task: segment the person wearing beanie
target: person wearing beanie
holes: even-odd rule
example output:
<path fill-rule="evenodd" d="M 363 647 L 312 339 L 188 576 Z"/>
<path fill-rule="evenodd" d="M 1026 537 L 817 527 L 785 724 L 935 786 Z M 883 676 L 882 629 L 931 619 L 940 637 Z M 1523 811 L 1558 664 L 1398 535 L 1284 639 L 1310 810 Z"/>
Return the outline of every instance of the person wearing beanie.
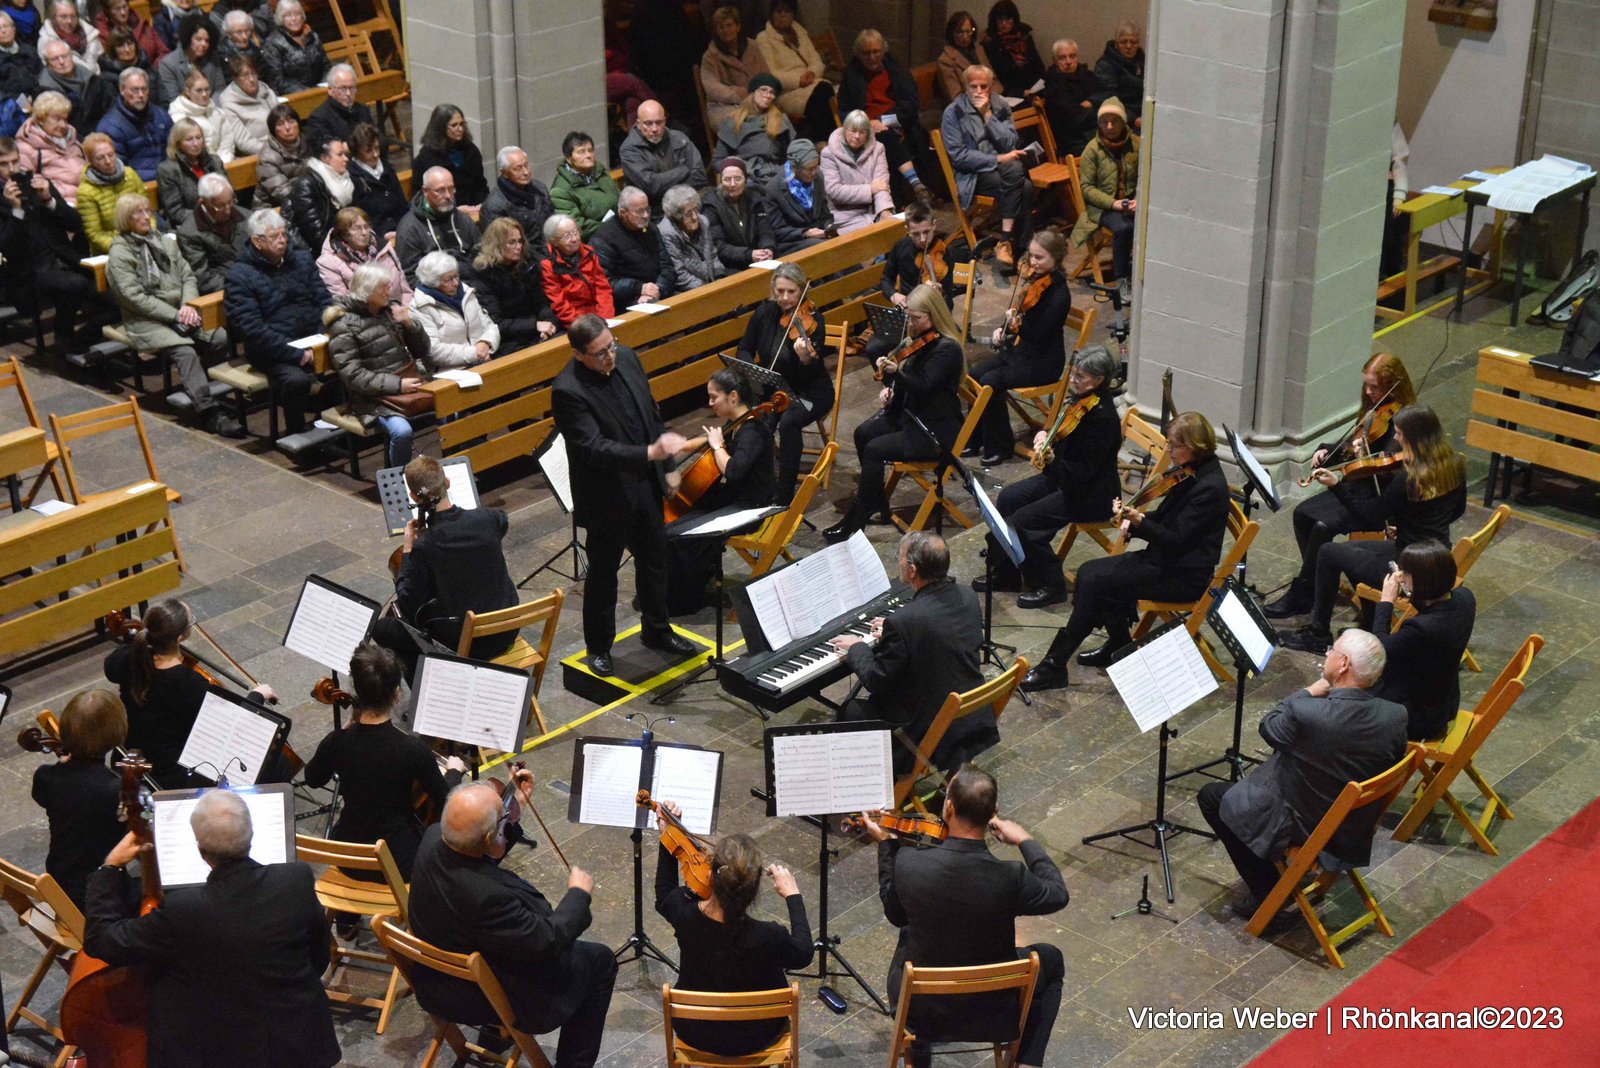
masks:
<path fill-rule="evenodd" d="M 719 6 L 711 16 L 712 37 L 700 62 L 700 80 L 705 99 L 709 132 L 714 138 L 715 132 L 749 93 L 750 81 L 755 75 L 768 72 L 764 55 L 753 39 L 743 33 L 741 14 L 738 6 Z"/>
<path fill-rule="evenodd" d="M 1113 272 L 1126 291 L 1131 284 L 1132 245 L 1137 207 L 1139 140 L 1128 128 L 1127 111 L 1119 98 L 1111 97 L 1099 106 L 1097 117 L 1097 134 L 1084 149 L 1079 164 L 1086 210 L 1074 227 L 1072 238 L 1074 244 L 1083 245 L 1097 229 L 1105 229 L 1112 238 Z"/>
<path fill-rule="evenodd" d="M 765 184 L 782 171 L 786 151 L 796 132 L 789 119 L 775 103 L 781 87 L 777 79 L 768 73 L 759 73 L 748 82 L 748 94 L 717 131 L 713 154 L 713 170 L 720 170 L 721 160 L 734 155 L 742 160 L 758 185 Z"/>
<path fill-rule="evenodd" d="M 717 186 L 703 195 L 702 202 L 718 257 L 730 272 L 744 269 L 756 262 L 773 259 L 776 240 L 769 218 L 769 211 L 759 187 L 750 187 L 748 167 L 739 156 L 729 156 L 720 161 L 717 168 Z"/>
<path fill-rule="evenodd" d="M 946 108 L 941 123 L 941 135 L 956 182 L 955 194 L 964 212 L 969 209 L 976 195 L 994 198 L 1001 221 L 1001 234 L 995 249 L 995 259 L 1004 270 L 1013 268 L 1018 256 L 1028 247 L 1032 201 L 1032 186 L 1023 147 L 1006 100 L 993 92 L 994 74 L 987 66 L 972 65 L 963 72 L 967 90 Z"/>
<path fill-rule="evenodd" d="M 789 144 L 783 170 L 767 183 L 765 190 L 779 255 L 810 247 L 837 233 L 829 204 L 820 165 L 820 154 L 814 142 L 798 137 Z"/>

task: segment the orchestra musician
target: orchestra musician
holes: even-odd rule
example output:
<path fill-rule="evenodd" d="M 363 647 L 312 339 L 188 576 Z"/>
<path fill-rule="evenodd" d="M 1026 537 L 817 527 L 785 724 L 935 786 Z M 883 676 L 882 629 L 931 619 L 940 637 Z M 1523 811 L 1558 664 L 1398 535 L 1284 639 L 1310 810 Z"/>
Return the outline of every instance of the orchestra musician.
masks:
<path fill-rule="evenodd" d="M 1005 486 L 996 502 L 1001 515 L 1014 526 L 1025 555 L 1020 569 L 1009 560 L 992 534 L 988 539 L 988 561 L 996 592 L 1024 590 L 1016 601 L 1021 608 L 1041 608 L 1067 600 L 1066 583 L 1051 541 L 1068 523 L 1106 521 L 1120 489 L 1116 457 L 1121 444 L 1121 427 L 1110 389 L 1117 362 L 1103 346 L 1093 346 L 1076 354 L 1069 376 L 1069 396 L 1062 398 L 1057 433 L 1052 441 L 1049 427 L 1037 433 L 1032 446 L 1040 473 Z M 986 578 L 973 579 L 973 589 L 984 592 Z"/>
<path fill-rule="evenodd" d="M 767 417 L 753 413 L 748 398 L 755 392 L 742 373 L 733 368 L 725 367 L 712 374 L 707 383 L 708 406 L 721 425 L 704 427 L 702 435 L 687 440 L 678 452 L 697 455 L 697 463 L 715 465 L 716 481 L 696 500 L 685 516 L 702 515 L 734 505 L 750 508 L 767 506 L 774 498 L 773 430 Z M 674 616 L 696 612 L 705 602 L 705 588 L 716 573 L 718 557 L 723 550 L 723 541 L 713 538 L 667 539 L 668 611 Z"/>
<path fill-rule="evenodd" d="M 580 867 L 570 869 L 564 897 L 554 906 L 532 885 L 500 864 L 510 844 L 521 838 L 520 826 L 505 819 L 500 793 L 488 782 L 465 783 L 450 794 L 441 821 L 425 830 L 413 871 L 409 902 L 411 931 L 429 943 L 451 953 L 481 952 L 507 995 L 519 1030 L 536 1035 L 560 1028 L 555 1068 L 587 1068 L 596 1062 L 617 968 L 611 949 L 597 942 L 581 941 L 578 936 L 591 925 L 592 878 Z M 493 1019 L 476 984 L 427 969 L 417 969 L 414 982 L 418 1002 L 424 1010 L 451 1020 Z M 513 786 L 528 809 L 533 785 L 532 773 L 520 768 L 512 773 Z"/>
<path fill-rule="evenodd" d="M 1407 546 L 1386 578 L 1373 616 L 1372 631 L 1384 648 L 1388 664 L 1373 693 L 1405 706 L 1408 716 L 1407 739 L 1422 741 L 1439 738 L 1451 727 L 1460 706 L 1459 671 L 1475 622 L 1476 598 L 1468 588 L 1456 586 L 1458 566 L 1450 549 L 1441 541 L 1425 540 Z M 1403 591 L 1416 611 L 1391 633 L 1396 597 Z"/>
<path fill-rule="evenodd" d="M 861 471 L 856 495 L 841 522 L 823 532 L 829 544 L 846 540 L 889 507 L 884 481 L 887 465 L 898 460 L 933 460 L 952 447 L 962 425 L 959 390 L 965 375 L 965 356 L 958 328 L 938 287 L 923 284 L 913 290 L 906 301 L 907 338 L 894 354 L 878 358 L 877 366 L 885 384 L 878 397 L 883 409 L 860 424 L 853 435 Z"/>
<path fill-rule="evenodd" d="M 1312 457 L 1312 469 L 1323 469 L 1368 455 L 1375 456 L 1393 452 L 1393 416 L 1401 408 L 1415 403 L 1415 391 L 1403 362 L 1394 354 L 1380 353 L 1371 357 L 1363 367 L 1360 409 L 1354 429 L 1342 442 L 1322 443 Z M 1302 568 L 1282 597 L 1264 607 L 1264 614 L 1270 619 L 1283 619 L 1305 614 L 1313 605 L 1316 559 L 1321 548 L 1339 536 L 1363 529 L 1361 520 L 1348 508 L 1342 494 L 1332 489 L 1303 499 L 1293 510 L 1293 527 L 1302 558 Z M 1358 494 L 1375 495 L 1375 483 L 1353 489 Z"/>
<path fill-rule="evenodd" d="M 599 676 L 614 674 L 610 652 L 616 630 L 617 575 L 624 549 L 632 552 L 642 622 L 641 643 L 683 658 L 696 650 L 690 642 L 672 631 L 668 616 L 663 501 L 665 489 L 664 461 L 683 447 L 682 435 L 665 430 L 642 365 L 631 348 L 616 344 L 604 320 L 595 315 L 582 315 L 566 331 L 574 356 L 553 382 L 551 400 L 556 429 L 563 436 L 569 453 L 576 522 L 585 527 L 589 566 L 583 606 L 583 625 L 588 669 Z"/>
<path fill-rule="evenodd" d="M 998 353 L 972 371 L 978 384 L 991 386 L 995 393 L 982 414 L 977 437 L 969 451 L 980 451 L 984 468 L 1004 463 L 1014 456 L 1015 437 L 1011 430 L 1007 390 L 1042 385 L 1058 381 L 1067 363 L 1064 330 L 1072 302 L 1062 265 L 1066 249 L 1064 238 L 1052 228 L 1036 232 L 1027 246 L 1027 255 L 1017 279 L 1017 287 L 1004 321 L 991 337 Z"/>
<path fill-rule="evenodd" d="M 809 302 L 801 299 L 808 283 L 805 273 L 795 265 L 783 264 L 772 271 L 770 297 L 751 313 L 737 351 L 738 358 L 778 372 L 790 386 L 790 406 L 777 418 L 778 462 L 776 489 L 772 502 L 786 507 L 794 495 L 803 457 L 803 430 L 833 409 L 834 389 L 824 361 L 825 323 Z"/>
<path fill-rule="evenodd" d="M 677 988 L 696 991 L 739 992 L 781 989 L 789 984 L 786 970 L 804 967 L 815 951 L 804 903 L 793 875 L 780 863 L 765 865 L 756 842 L 746 834 L 732 834 L 719 839 L 711 856 L 711 891 L 704 900 L 679 883 L 679 861 L 664 845 L 659 851 L 656 878 L 656 911 L 672 925 L 681 952 Z M 724 1022 L 674 1019 L 673 1033 L 696 1050 L 734 1058 L 766 1048 L 784 1029 L 783 1019 Z M 771 879 L 774 891 L 784 899 L 789 925 L 753 918 L 749 915 L 765 875 Z M 682 811 L 673 801 L 660 802 L 676 818 Z"/>
<path fill-rule="evenodd" d="M 955 259 L 946 240 L 938 231 L 935 213 L 920 200 L 907 205 L 904 214 L 907 234 L 899 239 L 886 256 L 878 289 L 892 305 L 903 308 L 912 289 L 923 283 L 938 286 L 948 305 L 954 306 L 957 290 L 952 278 Z M 873 366 L 879 357 L 888 354 L 901 339 L 875 335 L 865 343 L 862 354 Z"/>
<path fill-rule="evenodd" d="M 405 465 L 404 476 L 410 497 L 418 505 L 418 515 L 406 524 L 395 581 L 396 600 L 400 615 L 452 651 L 456 650 L 467 611 L 486 612 L 512 607 L 519 602 L 501 546 L 510 524 L 505 512 L 487 507 L 464 509 L 451 502 L 443 466 L 431 456 L 415 456 Z M 373 624 L 372 639 L 399 656 L 407 679 L 413 679 L 419 650 L 416 640 L 396 618 L 381 618 Z M 469 656 L 488 661 L 510 649 L 517 637 L 515 630 L 474 639 Z"/>
<path fill-rule="evenodd" d="M 1015 918 L 1056 913 L 1068 904 L 1069 894 L 1058 866 L 1020 825 L 998 817 L 998 787 L 990 774 L 969 765 L 961 768 L 948 784 L 942 814 L 949 833 L 933 848 L 914 848 L 885 833 L 870 813 L 862 819 L 867 833 L 878 842 L 879 893 L 887 920 L 901 930 L 888 975 L 889 998 L 897 999 L 906 961 L 921 967 L 964 967 L 1013 960 L 1038 952 L 1040 969 L 1016 1058 L 1016 1064 L 1041 1066 L 1059 1007 L 1064 975 L 1064 958 L 1059 948 L 1045 942 L 1019 947 L 1016 943 Z M 931 1065 L 931 1041 L 983 1041 L 1014 1036 L 1005 1032 L 1018 1015 L 1014 993 L 995 993 L 956 998 L 913 999 L 908 1024 L 919 1039 L 910 1047 L 913 1066 Z M 1019 847 L 1023 861 L 1000 860 L 991 854 L 985 840 L 991 834 L 1002 843 Z"/>
<path fill-rule="evenodd" d="M 84 908 L 87 879 L 105 855 L 123 836 L 126 826 L 120 813 L 121 777 L 106 764 L 106 754 L 125 743 L 129 724 L 122 701 L 107 689 L 83 690 L 68 701 L 60 716 L 59 761 L 36 768 L 32 782 L 32 799 L 46 811 L 50 837 L 44 869 L 80 909 Z"/>
<path fill-rule="evenodd" d="M 1215 455 L 1217 444 L 1213 428 L 1202 414 L 1188 411 L 1173 418 L 1167 430 L 1169 467 L 1162 478 L 1151 484 L 1150 491 L 1164 490 L 1155 508 L 1115 500 L 1112 517 L 1121 520 L 1125 538 L 1141 538 L 1149 544 L 1144 548 L 1088 561 L 1077 571 L 1071 615 L 1054 639 L 1045 657 L 1023 678 L 1023 689 L 1033 692 L 1068 686 L 1068 660 L 1096 626 L 1104 626 L 1108 639 L 1100 648 L 1078 655 L 1080 665 L 1103 668 L 1110 664 L 1115 653 L 1132 640 L 1130 631 L 1140 597 L 1184 602 L 1199 597 L 1211 579 L 1221 555 L 1229 510 L 1229 492 L 1226 478 Z"/>
<path fill-rule="evenodd" d="M 330 960 L 327 917 L 315 894 L 313 871 L 304 861 L 262 865 L 249 856 L 253 828 L 249 809 L 239 795 L 226 788 L 204 792 L 189 818 L 201 857 L 212 870 L 203 885 L 168 889 L 158 909 L 132 918 L 125 867 L 140 855 L 140 842 L 130 833 L 115 846 L 89 878 L 84 947 L 90 955 L 112 965 L 155 964 L 147 1020 L 150 1068 L 282 1068 L 287 1065 L 328 1068 L 342 1059 L 321 977 Z"/>
<path fill-rule="evenodd" d="M 1434 411 L 1417 403 L 1399 410 L 1393 417 L 1393 445 L 1398 450 L 1388 468 L 1368 477 L 1378 479 L 1378 489 L 1359 485 L 1363 479 L 1352 479 L 1355 469 L 1313 471 L 1313 477 L 1336 493 L 1356 519 L 1359 530 L 1394 530 L 1394 537 L 1324 544 L 1316 554 L 1314 600 L 1309 621 L 1303 628 L 1280 634 L 1283 646 L 1321 654 L 1332 642 L 1331 619 L 1342 576 L 1353 583 L 1380 587 L 1391 563 L 1411 544 L 1429 539 L 1450 545 L 1450 525 L 1465 512 L 1466 500 L 1465 458 L 1453 449 Z"/>

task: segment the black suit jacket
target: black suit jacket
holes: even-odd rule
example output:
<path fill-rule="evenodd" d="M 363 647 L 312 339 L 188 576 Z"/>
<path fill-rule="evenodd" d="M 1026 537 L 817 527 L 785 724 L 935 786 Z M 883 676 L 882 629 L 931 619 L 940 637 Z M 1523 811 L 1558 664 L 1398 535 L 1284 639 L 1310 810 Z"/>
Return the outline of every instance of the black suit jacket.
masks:
<path fill-rule="evenodd" d="M 410 909 L 411 930 L 430 944 L 454 953 L 481 951 L 508 995 L 519 1029 L 539 1034 L 561 1027 L 590 992 L 588 985 L 572 982 L 571 951 L 580 934 L 591 925 L 590 895 L 570 888 L 554 908 L 536 888 L 487 857 L 469 858 L 443 844 L 437 823 L 425 830 L 412 874 Z M 426 1010 L 462 1023 L 496 1023 L 493 1011 L 474 984 L 418 968 L 415 975 L 418 1003 Z"/>
<path fill-rule="evenodd" d="M 1406 620 L 1397 631 L 1390 633 L 1394 605 L 1380 601 L 1374 612 L 1372 631 L 1383 645 L 1388 658 L 1383 676 L 1372 689 L 1376 695 L 1405 706 L 1408 714 L 1407 738 L 1418 741 L 1436 738 L 1445 733 L 1460 707 L 1459 666 L 1471 636 L 1475 620 L 1476 602 L 1471 591 L 1463 587 L 1455 589 L 1448 599 L 1419 607 L 1418 614 Z"/>
<path fill-rule="evenodd" d="M 507 568 L 501 545 L 510 524 L 504 511 L 485 507 L 466 509 L 456 506 L 434 513 L 428 530 L 421 532 L 411 552 L 403 554 L 395 589 L 401 611 L 407 619 L 420 622 L 436 639 L 455 650 L 467 611 L 482 613 L 510 607 L 518 603 L 517 593 Z M 515 630 L 475 639 L 470 652 L 474 659 L 491 659 L 510 649 L 518 636 Z"/>
<path fill-rule="evenodd" d="M 1149 547 L 1144 550 L 1146 557 L 1167 568 L 1214 571 L 1220 561 L 1229 511 L 1229 488 L 1219 462 L 1214 457 L 1199 463 L 1193 476 L 1170 490 L 1132 531 L 1132 536 L 1144 539 Z"/>
<path fill-rule="evenodd" d="M 603 385 L 603 379 L 573 360 L 557 375 L 552 388 L 552 406 L 556 428 L 564 437 L 569 456 L 576 517 L 579 524 L 591 529 L 597 525 L 626 523 L 633 507 L 663 500 L 665 488 L 665 465 L 647 458 L 648 445 L 665 430 L 640 361 L 632 349 L 619 344 L 610 389 Z M 647 431 L 647 443 L 631 442 L 611 402 L 631 404 L 633 415 Z"/>
<path fill-rule="evenodd" d="M 126 877 L 115 869 L 100 868 L 89 876 L 85 944 L 89 954 L 116 965 L 147 963 L 155 968 L 148 1021 L 150 1068 L 282 1068 L 285 1064 L 321 1068 L 338 1063 L 341 1055 L 320 976 L 330 962 L 327 918 L 313 891 L 314 879 L 310 866 L 297 862 L 264 866 L 248 858 L 215 868 L 204 885 L 169 890 L 160 908 L 143 917 L 128 918 Z"/>

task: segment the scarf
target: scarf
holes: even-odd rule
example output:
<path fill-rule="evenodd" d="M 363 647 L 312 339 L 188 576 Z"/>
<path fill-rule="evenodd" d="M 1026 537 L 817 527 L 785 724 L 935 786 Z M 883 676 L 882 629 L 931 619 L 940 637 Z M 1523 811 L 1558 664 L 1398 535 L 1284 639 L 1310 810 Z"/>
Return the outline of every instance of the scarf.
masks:
<path fill-rule="evenodd" d="M 39 83 L 42 87 L 60 92 L 75 102 L 81 100 L 93 74 L 80 65 L 75 64 L 71 76 L 58 75 L 47 67 L 41 71 Z"/>
<path fill-rule="evenodd" d="M 543 198 L 535 187 L 531 183 L 525 187 L 516 184 L 503 177 L 498 177 L 497 186 L 507 199 L 518 206 L 531 210 L 540 210 L 543 206 Z"/>
<path fill-rule="evenodd" d="M 588 186 L 597 182 L 600 169 L 598 165 L 587 173 L 579 171 L 564 159 L 559 165 L 560 169 L 569 176 L 571 181 L 580 186 Z"/>
<path fill-rule="evenodd" d="M 370 166 L 359 160 L 352 157 L 350 163 L 360 168 L 362 172 L 375 181 L 381 181 L 383 177 L 383 164 L 381 160 L 377 165 Z"/>
<path fill-rule="evenodd" d="M 348 262 L 358 266 L 376 260 L 380 248 L 380 243 L 375 233 L 366 250 L 358 250 L 339 237 L 335 233 L 330 235 L 332 247 L 336 255 Z"/>
<path fill-rule="evenodd" d="M 801 207 L 810 212 L 813 206 L 813 193 L 812 186 L 798 181 L 794 176 L 794 169 L 792 163 L 786 161 L 784 165 L 784 172 L 789 193 Z"/>
<path fill-rule="evenodd" d="M 418 282 L 417 290 L 428 295 L 437 302 L 451 308 L 459 315 L 464 315 L 463 308 L 465 289 L 460 289 L 456 296 L 452 297 L 447 295 L 442 291 L 434 287 Z"/>
<path fill-rule="evenodd" d="M 172 0 L 163 0 L 162 6 L 166 10 L 175 30 L 178 23 L 189 14 L 196 13 L 204 14 L 197 5 L 187 10 L 181 8 Z"/>
<path fill-rule="evenodd" d="M 159 283 L 170 268 L 170 260 L 157 231 L 153 227 L 148 234 L 141 235 L 130 232 L 124 235 L 130 242 L 148 279 L 152 282 Z"/>
<path fill-rule="evenodd" d="M 1029 31 L 1024 29 L 1019 26 L 1008 33 L 997 35 L 997 42 L 1014 64 L 1020 67 L 1026 64 L 1029 51 Z"/>
<path fill-rule="evenodd" d="M 341 175 L 333 171 L 329 166 L 319 159 L 307 160 L 307 166 L 318 175 L 329 194 L 339 208 L 349 206 L 353 199 L 354 189 L 353 180 L 348 173 Z"/>
<path fill-rule="evenodd" d="M 118 156 L 114 161 L 115 171 L 110 175 L 103 174 L 91 165 L 85 168 L 81 181 L 86 181 L 95 186 L 103 188 L 109 188 L 118 186 L 122 183 L 125 172 L 125 166 Z"/>

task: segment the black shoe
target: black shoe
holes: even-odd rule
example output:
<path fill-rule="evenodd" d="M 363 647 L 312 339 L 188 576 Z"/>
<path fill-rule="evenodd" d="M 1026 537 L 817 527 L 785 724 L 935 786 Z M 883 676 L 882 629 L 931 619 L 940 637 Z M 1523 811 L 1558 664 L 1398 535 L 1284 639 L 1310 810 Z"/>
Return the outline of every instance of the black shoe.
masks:
<path fill-rule="evenodd" d="M 1116 653 L 1128 643 L 1108 641 L 1096 649 L 1079 652 L 1077 659 L 1079 664 L 1088 667 L 1103 669 L 1110 666 Z"/>
<path fill-rule="evenodd" d="M 1314 593 L 1310 584 L 1296 577 L 1283 595 L 1263 608 L 1263 614 L 1270 619 L 1283 619 L 1305 614 L 1314 606 Z"/>
<path fill-rule="evenodd" d="M 209 432 L 225 438 L 238 439 L 245 437 L 245 430 L 239 422 L 219 409 L 213 409 L 202 418 L 202 426 Z"/>
<path fill-rule="evenodd" d="M 1063 602 L 1067 599 L 1068 593 L 1065 586 L 1047 586 L 1021 593 L 1016 600 L 1018 607 L 1028 609 L 1039 609 Z"/>
<path fill-rule="evenodd" d="M 999 454 L 987 454 L 983 455 L 980 462 L 984 468 L 990 468 L 1004 464 L 1015 458 L 1015 453 L 1001 453 Z"/>
<path fill-rule="evenodd" d="M 698 649 L 694 644 L 671 630 L 662 634 L 650 637 L 641 636 L 641 644 L 650 649 L 685 657 L 695 653 Z"/>
<path fill-rule="evenodd" d="M 1262 901 L 1251 894 L 1246 894 L 1230 902 L 1229 909 L 1232 914 L 1246 921 L 1250 920 L 1260 908 Z M 1283 928 L 1298 910 L 1293 898 L 1286 900 L 1280 911 L 1269 920 L 1263 933 L 1274 933 Z"/>
<path fill-rule="evenodd" d="M 993 592 L 1020 592 L 1022 588 L 1019 580 L 996 577 L 992 586 Z M 982 575 L 971 580 L 970 585 L 975 592 L 982 593 L 986 592 L 991 588 L 988 579 Z"/>
<path fill-rule="evenodd" d="M 1066 688 L 1068 684 L 1068 671 L 1066 665 L 1047 659 L 1042 660 L 1027 673 L 1020 685 L 1025 692 L 1036 692 Z"/>
<path fill-rule="evenodd" d="M 1280 644 L 1286 648 L 1320 655 L 1326 652 L 1335 639 L 1328 629 L 1311 625 L 1279 635 Z"/>
<path fill-rule="evenodd" d="M 960 458 L 975 458 L 981 456 L 983 451 L 981 444 L 969 444 L 960 454 Z"/>
<path fill-rule="evenodd" d="M 614 676 L 614 670 L 612 658 L 609 653 L 591 655 L 587 661 L 587 666 L 592 673 L 598 676 Z"/>
<path fill-rule="evenodd" d="M 831 545 L 846 541 L 862 528 L 862 524 L 852 514 L 847 516 L 836 525 L 825 529 L 822 534 L 826 542 Z"/>

